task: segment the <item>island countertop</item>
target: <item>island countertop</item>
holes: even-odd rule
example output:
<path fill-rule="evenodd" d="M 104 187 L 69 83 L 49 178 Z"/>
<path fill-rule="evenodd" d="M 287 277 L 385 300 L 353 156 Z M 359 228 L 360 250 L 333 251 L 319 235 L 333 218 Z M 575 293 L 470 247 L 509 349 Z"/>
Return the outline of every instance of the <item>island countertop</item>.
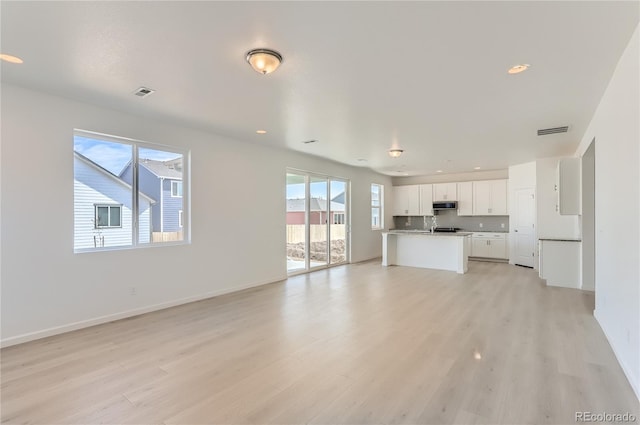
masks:
<path fill-rule="evenodd" d="M 427 230 L 390 230 L 388 231 L 382 231 L 383 234 L 408 235 L 433 236 L 440 236 L 453 237 L 457 236 L 459 237 L 464 236 L 468 236 L 472 235 L 472 232 L 431 232 Z"/>

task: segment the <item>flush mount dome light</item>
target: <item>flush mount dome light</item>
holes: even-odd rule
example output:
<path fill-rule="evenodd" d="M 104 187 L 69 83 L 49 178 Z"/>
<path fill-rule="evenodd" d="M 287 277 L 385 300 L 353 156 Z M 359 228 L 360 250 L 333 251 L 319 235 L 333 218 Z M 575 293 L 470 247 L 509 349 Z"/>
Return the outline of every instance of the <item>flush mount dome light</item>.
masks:
<path fill-rule="evenodd" d="M 509 74 L 515 74 L 520 73 L 528 69 L 531 66 L 528 64 L 518 64 L 520 65 L 516 65 L 510 68 L 508 71 Z"/>
<path fill-rule="evenodd" d="M 256 72 L 265 75 L 275 71 L 279 66 L 283 60 L 282 55 L 274 50 L 261 48 L 249 51 L 246 55 L 246 60 Z"/>
<path fill-rule="evenodd" d="M 401 149 L 390 149 L 388 152 L 389 156 L 396 158 L 400 156 L 404 151 Z"/>

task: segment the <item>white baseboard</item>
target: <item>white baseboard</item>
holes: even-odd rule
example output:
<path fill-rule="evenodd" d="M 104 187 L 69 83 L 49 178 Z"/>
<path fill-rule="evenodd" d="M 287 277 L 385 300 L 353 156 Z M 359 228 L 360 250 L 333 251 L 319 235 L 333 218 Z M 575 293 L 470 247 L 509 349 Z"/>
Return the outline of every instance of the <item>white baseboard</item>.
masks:
<path fill-rule="evenodd" d="M 635 380 L 633 375 L 630 369 L 618 353 L 615 346 L 610 342 L 612 341 L 606 329 L 601 320 L 597 308 L 594 312 L 594 316 L 609 343 L 609 344 L 625 375 L 635 394 L 640 402 L 640 383 Z"/>
<path fill-rule="evenodd" d="M 117 313 L 84 320 L 68 324 L 28 333 L 0 340 L 0 348 L 7 347 L 43 338 L 106 323 L 172 307 L 202 300 L 222 295 L 256 287 L 288 279 L 286 275 L 284 276 L 231 288 L 214 291 L 203 294 L 157 304 Z"/>

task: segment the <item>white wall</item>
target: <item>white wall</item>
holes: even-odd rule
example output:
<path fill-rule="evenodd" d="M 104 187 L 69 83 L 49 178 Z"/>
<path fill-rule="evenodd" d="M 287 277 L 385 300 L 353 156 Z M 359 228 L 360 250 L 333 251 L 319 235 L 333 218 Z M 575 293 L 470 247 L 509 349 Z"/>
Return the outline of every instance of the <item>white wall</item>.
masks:
<path fill-rule="evenodd" d="M 351 179 L 352 221 L 352 263 L 381 256 L 381 232 L 370 230 L 370 183 L 384 183 L 386 195 L 391 195 L 391 179 L 366 169 L 347 166 L 307 155 L 243 142 L 93 106 L 9 85 L 2 85 L 2 134 L 1 181 L 2 185 L 1 296 L 2 344 L 7 345 L 133 314 L 279 280 L 286 278 L 285 243 L 285 175 L 287 166 Z M 192 243 L 188 245 L 73 254 L 73 128 L 88 130 L 190 149 L 192 160 Z M 386 228 L 391 222 L 390 199 L 386 196 Z M 137 286 L 137 296 L 129 295 L 132 282 Z M 41 217 L 45 205 L 47 214 L 46 220 Z"/>
<path fill-rule="evenodd" d="M 556 208 L 558 204 L 557 194 L 555 187 L 557 180 L 557 166 L 559 158 L 545 158 L 536 161 L 536 183 L 537 205 L 537 237 L 541 239 L 546 238 L 555 238 L 580 239 L 580 226 L 578 216 L 560 215 Z"/>
<path fill-rule="evenodd" d="M 488 180 L 505 179 L 509 177 L 507 168 L 500 170 L 487 170 L 464 173 L 456 173 L 418 176 L 404 177 L 393 177 L 393 185 L 396 186 L 420 184 L 474 181 Z"/>
<path fill-rule="evenodd" d="M 640 174 L 640 83 L 640 35 L 638 26 L 620 60 L 590 124 L 581 141 L 577 154 L 583 155 L 594 138 L 596 142 L 595 161 L 595 252 L 596 260 L 595 275 L 596 317 L 605 333 L 636 394 L 640 398 Z"/>
<path fill-rule="evenodd" d="M 582 186 L 581 190 L 582 210 L 581 222 L 582 244 L 582 289 L 591 291 L 595 291 L 595 142 L 593 142 L 583 156 L 581 164 L 581 182 Z"/>
<path fill-rule="evenodd" d="M 509 182 L 508 188 L 509 190 L 509 210 L 512 215 L 516 210 L 516 198 L 515 194 L 517 190 L 531 188 L 536 195 L 536 161 L 512 166 L 508 168 Z M 510 264 L 515 264 L 514 260 L 516 257 L 516 244 L 512 241 L 515 241 L 515 230 L 516 220 L 511 218 L 509 231 L 512 243 L 509 244 L 510 254 Z M 534 252 L 534 269 L 538 270 L 537 229 L 537 211 L 534 209 L 533 213 L 535 229 L 533 237 L 536 245 Z"/>

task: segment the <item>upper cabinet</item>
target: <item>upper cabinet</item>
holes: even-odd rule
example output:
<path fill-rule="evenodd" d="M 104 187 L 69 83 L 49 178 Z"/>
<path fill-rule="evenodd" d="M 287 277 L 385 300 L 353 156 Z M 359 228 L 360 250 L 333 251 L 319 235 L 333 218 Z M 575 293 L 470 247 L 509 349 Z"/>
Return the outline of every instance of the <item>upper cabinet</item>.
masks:
<path fill-rule="evenodd" d="M 433 184 L 433 202 L 448 201 L 457 201 L 457 183 L 439 183 L 437 184 Z"/>
<path fill-rule="evenodd" d="M 425 216 L 433 216 L 433 184 L 420 184 L 420 214 L 418 215 Z"/>
<path fill-rule="evenodd" d="M 416 216 L 420 215 L 420 185 L 409 185 L 407 186 L 395 186 L 393 189 L 393 216 Z"/>
<path fill-rule="evenodd" d="M 491 180 L 487 181 L 473 181 L 473 215 L 481 215 L 485 216 L 490 215 L 508 215 L 507 198 L 507 180 Z"/>
<path fill-rule="evenodd" d="M 558 161 L 556 190 L 558 195 L 557 209 L 561 215 L 577 215 L 581 214 L 581 158 L 565 158 Z"/>
<path fill-rule="evenodd" d="M 457 212 L 458 216 L 469 216 L 473 215 L 473 182 L 462 182 L 457 184 L 457 189 L 458 205 Z"/>

